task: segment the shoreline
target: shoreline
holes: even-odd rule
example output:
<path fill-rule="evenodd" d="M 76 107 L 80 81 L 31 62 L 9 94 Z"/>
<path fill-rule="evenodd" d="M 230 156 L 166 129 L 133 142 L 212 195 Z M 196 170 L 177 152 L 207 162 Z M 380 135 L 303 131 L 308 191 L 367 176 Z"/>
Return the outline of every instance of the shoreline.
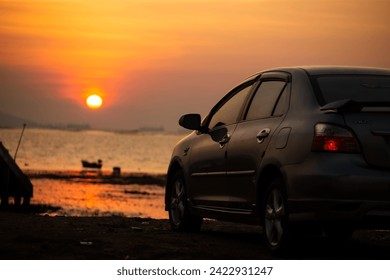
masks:
<path fill-rule="evenodd" d="M 102 184 L 125 185 L 137 184 L 142 185 L 155 185 L 159 186 L 164 187 L 166 182 L 166 174 L 162 173 L 131 172 L 121 172 L 121 174 L 117 175 L 112 172 L 108 171 L 90 170 L 33 170 L 27 169 L 22 172 L 30 179 L 47 179 L 56 180 L 77 181 L 79 182 L 88 181 L 88 183 Z"/>
<path fill-rule="evenodd" d="M 30 205 L 37 210 L 41 211 L 40 215 L 76 217 L 86 216 L 90 217 L 99 216 L 114 216 L 152 218 L 166 218 L 163 204 L 164 198 L 165 174 L 160 174 L 127 172 L 120 174 L 114 174 L 110 172 L 91 170 L 25 170 L 24 173 L 31 181 L 34 187 L 33 195 Z"/>

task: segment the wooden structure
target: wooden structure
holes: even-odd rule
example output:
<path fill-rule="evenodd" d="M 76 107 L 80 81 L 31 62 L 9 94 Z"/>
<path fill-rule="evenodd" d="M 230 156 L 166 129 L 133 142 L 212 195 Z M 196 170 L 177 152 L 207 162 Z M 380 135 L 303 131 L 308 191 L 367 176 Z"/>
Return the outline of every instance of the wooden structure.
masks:
<path fill-rule="evenodd" d="M 0 191 L 1 207 L 8 206 L 10 197 L 14 197 L 14 204 L 17 206 L 21 205 L 23 198 L 23 205 L 26 206 L 30 204 L 30 200 L 33 195 L 33 185 L 29 179 L 22 171 L 11 156 L 10 156 L 8 151 L 3 145 L 0 141 Z"/>

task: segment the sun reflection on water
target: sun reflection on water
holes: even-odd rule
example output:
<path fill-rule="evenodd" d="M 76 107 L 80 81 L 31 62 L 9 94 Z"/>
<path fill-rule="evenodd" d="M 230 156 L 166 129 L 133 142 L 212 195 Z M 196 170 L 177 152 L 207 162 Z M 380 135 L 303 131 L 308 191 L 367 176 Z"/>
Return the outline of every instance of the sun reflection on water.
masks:
<path fill-rule="evenodd" d="M 96 184 L 85 182 L 76 182 L 65 180 L 33 179 L 34 189 L 34 196 L 32 200 L 32 204 L 46 204 L 61 207 L 61 210 L 48 214 L 53 215 L 76 216 L 108 216 L 117 215 L 129 217 L 134 217 L 164 219 L 168 217 L 164 209 L 164 190 L 162 187 L 153 185 L 122 185 Z"/>

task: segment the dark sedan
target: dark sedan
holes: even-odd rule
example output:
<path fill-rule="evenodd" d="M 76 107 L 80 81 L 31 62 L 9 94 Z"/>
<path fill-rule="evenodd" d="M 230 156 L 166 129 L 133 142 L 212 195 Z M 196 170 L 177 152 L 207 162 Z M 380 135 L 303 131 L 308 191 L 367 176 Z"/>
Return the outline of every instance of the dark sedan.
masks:
<path fill-rule="evenodd" d="M 179 125 L 194 131 L 178 143 L 174 149 L 168 171 L 165 202 L 173 230 L 193 231 L 200 229 L 203 217 L 247 223 L 259 223 L 264 229 L 264 241 L 270 250 L 279 251 L 285 248 L 289 241 L 293 231 L 302 229 L 304 225 L 317 226 L 329 236 L 339 238 L 351 235 L 354 229 L 370 227 L 382 228 L 390 226 L 390 69 L 347 67 L 293 67 L 272 69 L 252 75 L 225 95 L 202 121 L 199 114 L 189 114 L 181 117 Z"/>

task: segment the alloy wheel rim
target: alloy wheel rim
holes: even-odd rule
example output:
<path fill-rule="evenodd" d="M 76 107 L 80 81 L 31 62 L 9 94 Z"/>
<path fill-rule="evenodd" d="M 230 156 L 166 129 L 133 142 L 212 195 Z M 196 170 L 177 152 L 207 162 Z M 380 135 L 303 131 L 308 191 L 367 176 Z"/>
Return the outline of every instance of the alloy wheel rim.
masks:
<path fill-rule="evenodd" d="M 279 190 L 275 189 L 270 193 L 266 202 L 265 217 L 265 232 L 268 243 L 273 247 L 277 246 L 281 243 L 284 233 L 284 223 L 283 225 L 285 214 L 285 207 L 282 195 Z"/>
<path fill-rule="evenodd" d="M 170 210 L 172 221 L 175 225 L 179 225 L 183 219 L 185 207 L 184 203 L 184 186 L 181 180 L 179 179 L 177 180 L 176 180 L 173 186 L 173 188 L 171 200 L 171 205 Z"/>

